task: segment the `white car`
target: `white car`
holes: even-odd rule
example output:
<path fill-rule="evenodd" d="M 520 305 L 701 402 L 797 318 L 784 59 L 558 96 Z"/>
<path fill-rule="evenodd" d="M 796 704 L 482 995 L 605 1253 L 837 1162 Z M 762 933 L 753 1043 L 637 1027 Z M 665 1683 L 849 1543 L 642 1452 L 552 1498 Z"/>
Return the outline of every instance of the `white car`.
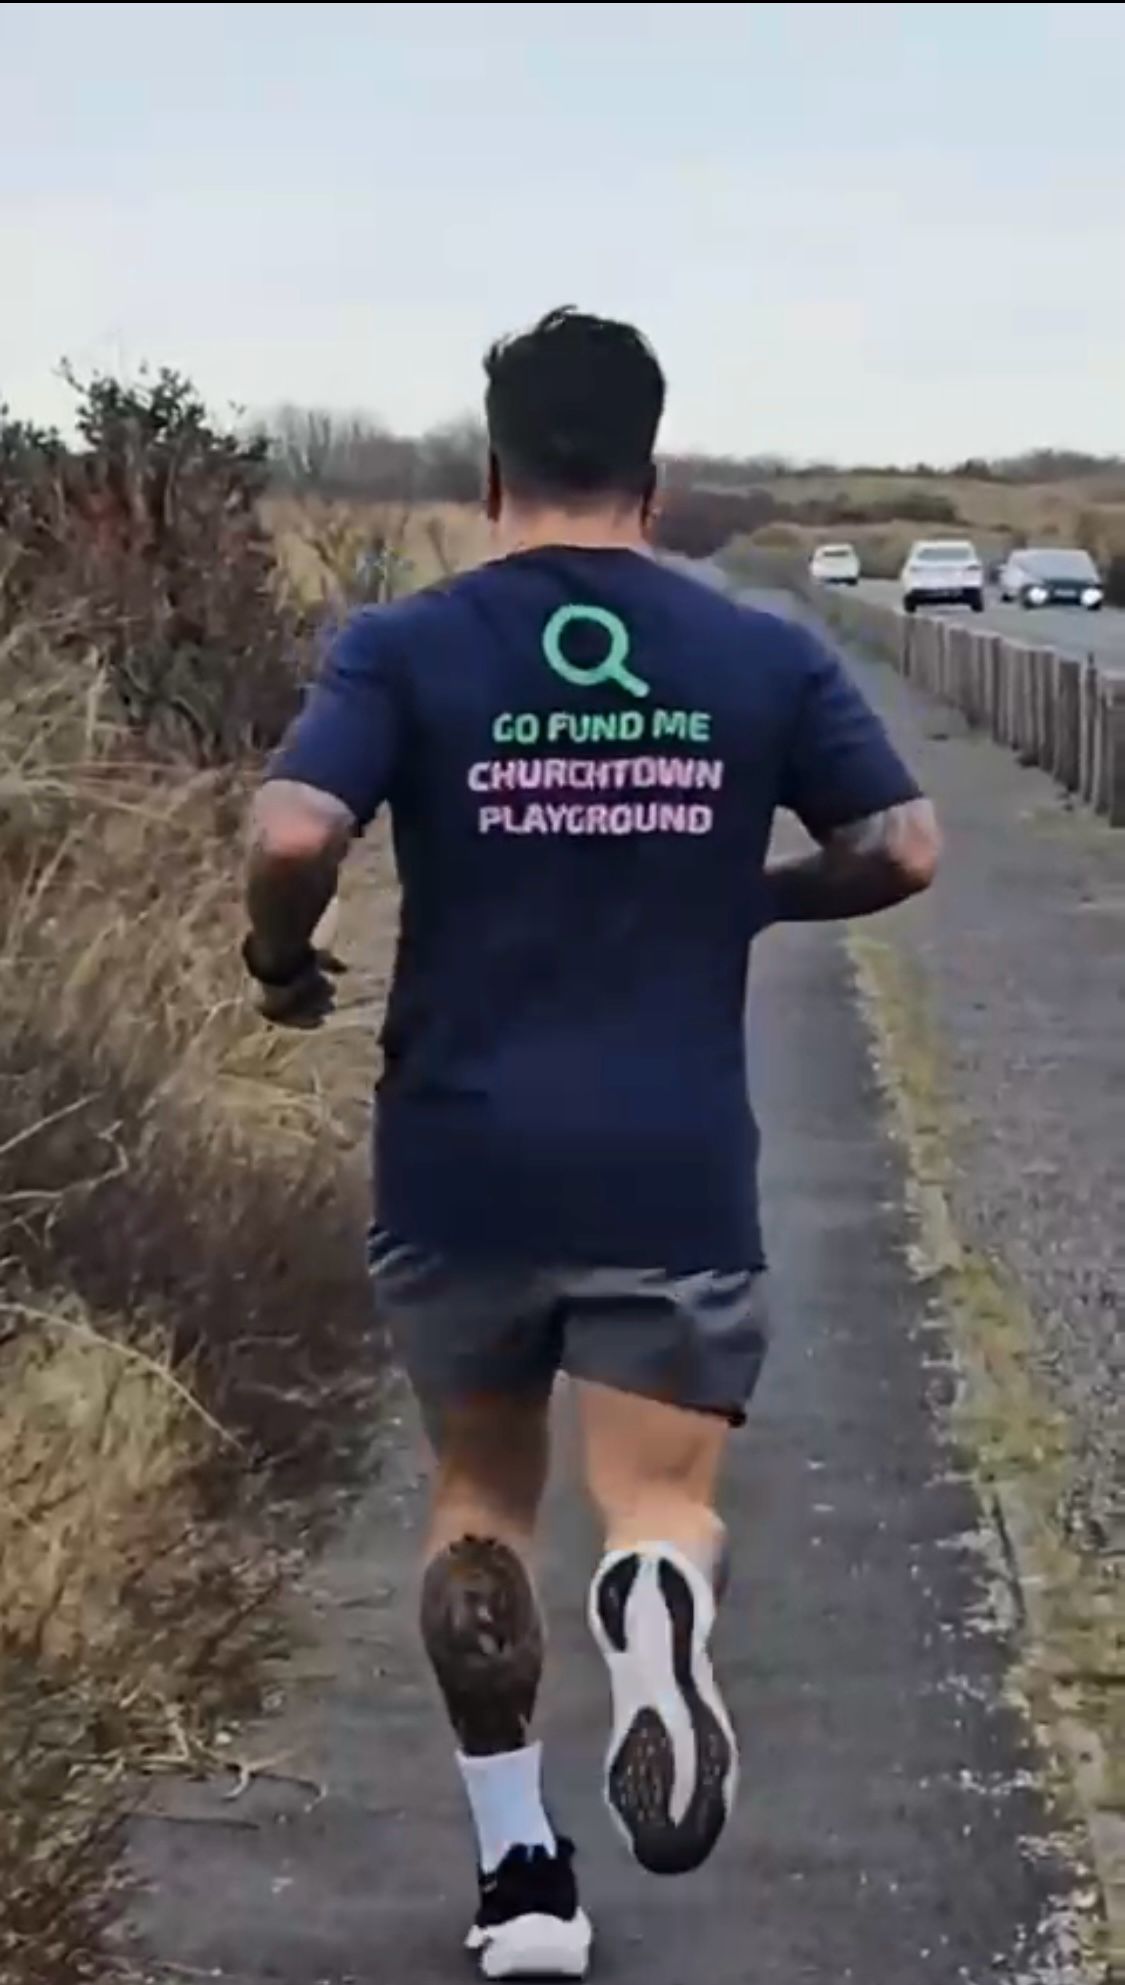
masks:
<path fill-rule="evenodd" d="M 850 543 L 819 545 L 814 551 L 810 562 L 809 571 L 811 579 L 822 584 L 857 585 L 861 575 L 860 559 L 855 549 Z"/>
<path fill-rule="evenodd" d="M 984 605 L 984 573 L 981 560 L 973 544 L 966 540 L 922 540 L 914 544 L 902 568 L 899 579 L 903 609 L 910 615 L 921 605 L 961 603 L 980 613 Z"/>
<path fill-rule="evenodd" d="M 1029 609 L 1062 604 L 1078 605 L 1090 612 L 1100 610 L 1104 600 L 1104 590 L 1098 569 L 1087 552 L 1079 548 L 1046 547 L 1021 549 L 1012 552 L 1000 571 L 998 584 L 1002 599 Z"/>

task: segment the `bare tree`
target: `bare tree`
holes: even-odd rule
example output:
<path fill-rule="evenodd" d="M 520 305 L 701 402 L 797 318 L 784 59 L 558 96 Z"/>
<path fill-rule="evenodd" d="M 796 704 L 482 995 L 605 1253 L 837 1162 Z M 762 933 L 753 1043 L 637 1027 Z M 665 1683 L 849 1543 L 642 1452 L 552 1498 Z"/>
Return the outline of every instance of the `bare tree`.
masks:
<path fill-rule="evenodd" d="M 465 416 L 429 430 L 419 442 L 418 494 L 429 500 L 470 503 L 478 499 L 482 489 L 486 456 L 486 438 L 482 424 L 473 417 Z"/>
<path fill-rule="evenodd" d="M 303 493 L 399 502 L 426 501 L 472 502 L 480 495 L 485 455 L 484 430 L 477 420 L 466 417 L 440 425 L 418 439 L 397 435 L 375 418 L 362 412 L 343 413 L 284 404 L 262 426 L 269 439 L 276 476 L 287 486 Z"/>

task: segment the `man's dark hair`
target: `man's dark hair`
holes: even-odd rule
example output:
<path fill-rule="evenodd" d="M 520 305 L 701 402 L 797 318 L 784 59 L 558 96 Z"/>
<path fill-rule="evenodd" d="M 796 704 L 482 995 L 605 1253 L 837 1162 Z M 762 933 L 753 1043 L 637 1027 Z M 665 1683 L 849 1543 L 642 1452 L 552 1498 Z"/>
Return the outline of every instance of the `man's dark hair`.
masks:
<path fill-rule="evenodd" d="M 635 327 L 567 308 L 551 311 L 528 331 L 497 341 L 486 356 L 486 412 L 490 443 L 504 490 L 516 497 L 582 506 L 608 494 L 644 499 L 653 488 L 655 440 L 665 401 L 665 378 L 651 346 Z"/>

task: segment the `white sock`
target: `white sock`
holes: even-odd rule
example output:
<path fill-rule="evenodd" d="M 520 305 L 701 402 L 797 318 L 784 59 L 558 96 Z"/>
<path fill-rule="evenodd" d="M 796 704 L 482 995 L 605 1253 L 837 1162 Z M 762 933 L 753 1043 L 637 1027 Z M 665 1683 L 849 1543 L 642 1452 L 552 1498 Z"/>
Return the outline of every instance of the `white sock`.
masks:
<path fill-rule="evenodd" d="M 541 1790 L 542 1744 L 537 1742 L 513 1752 L 484 1756 L 458 1754 L 458 1762 L 472 1814 L 478 1842 L 480 1867 L 485 1874 L 493 1873 L 513 1846 L 555 1848 L 556 1838 L 543 1806 Z"/>

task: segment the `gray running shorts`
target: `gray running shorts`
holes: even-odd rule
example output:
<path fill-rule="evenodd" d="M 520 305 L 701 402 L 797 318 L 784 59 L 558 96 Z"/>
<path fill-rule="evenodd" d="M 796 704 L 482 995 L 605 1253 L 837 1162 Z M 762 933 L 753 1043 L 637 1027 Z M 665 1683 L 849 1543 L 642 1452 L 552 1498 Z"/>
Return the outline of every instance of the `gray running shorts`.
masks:
<path fill-rule="evenodd" d="M 441 1406 L 474 1394 L 548 1390 L 559 1371 L 637 1395 L 716 1414 L 740 1425 L 761 1369 L 769 1336 L 763 1273 L 750 1270 L 697 1271 L 678 1275 L 658 1268 L 540 1268 L 450 1256 L 396 1238 L 377 1228 L 369 1236 L 368 1257 L 379 1315 L 388 1328 L 398 1356 L 431 1428 Z"/>

